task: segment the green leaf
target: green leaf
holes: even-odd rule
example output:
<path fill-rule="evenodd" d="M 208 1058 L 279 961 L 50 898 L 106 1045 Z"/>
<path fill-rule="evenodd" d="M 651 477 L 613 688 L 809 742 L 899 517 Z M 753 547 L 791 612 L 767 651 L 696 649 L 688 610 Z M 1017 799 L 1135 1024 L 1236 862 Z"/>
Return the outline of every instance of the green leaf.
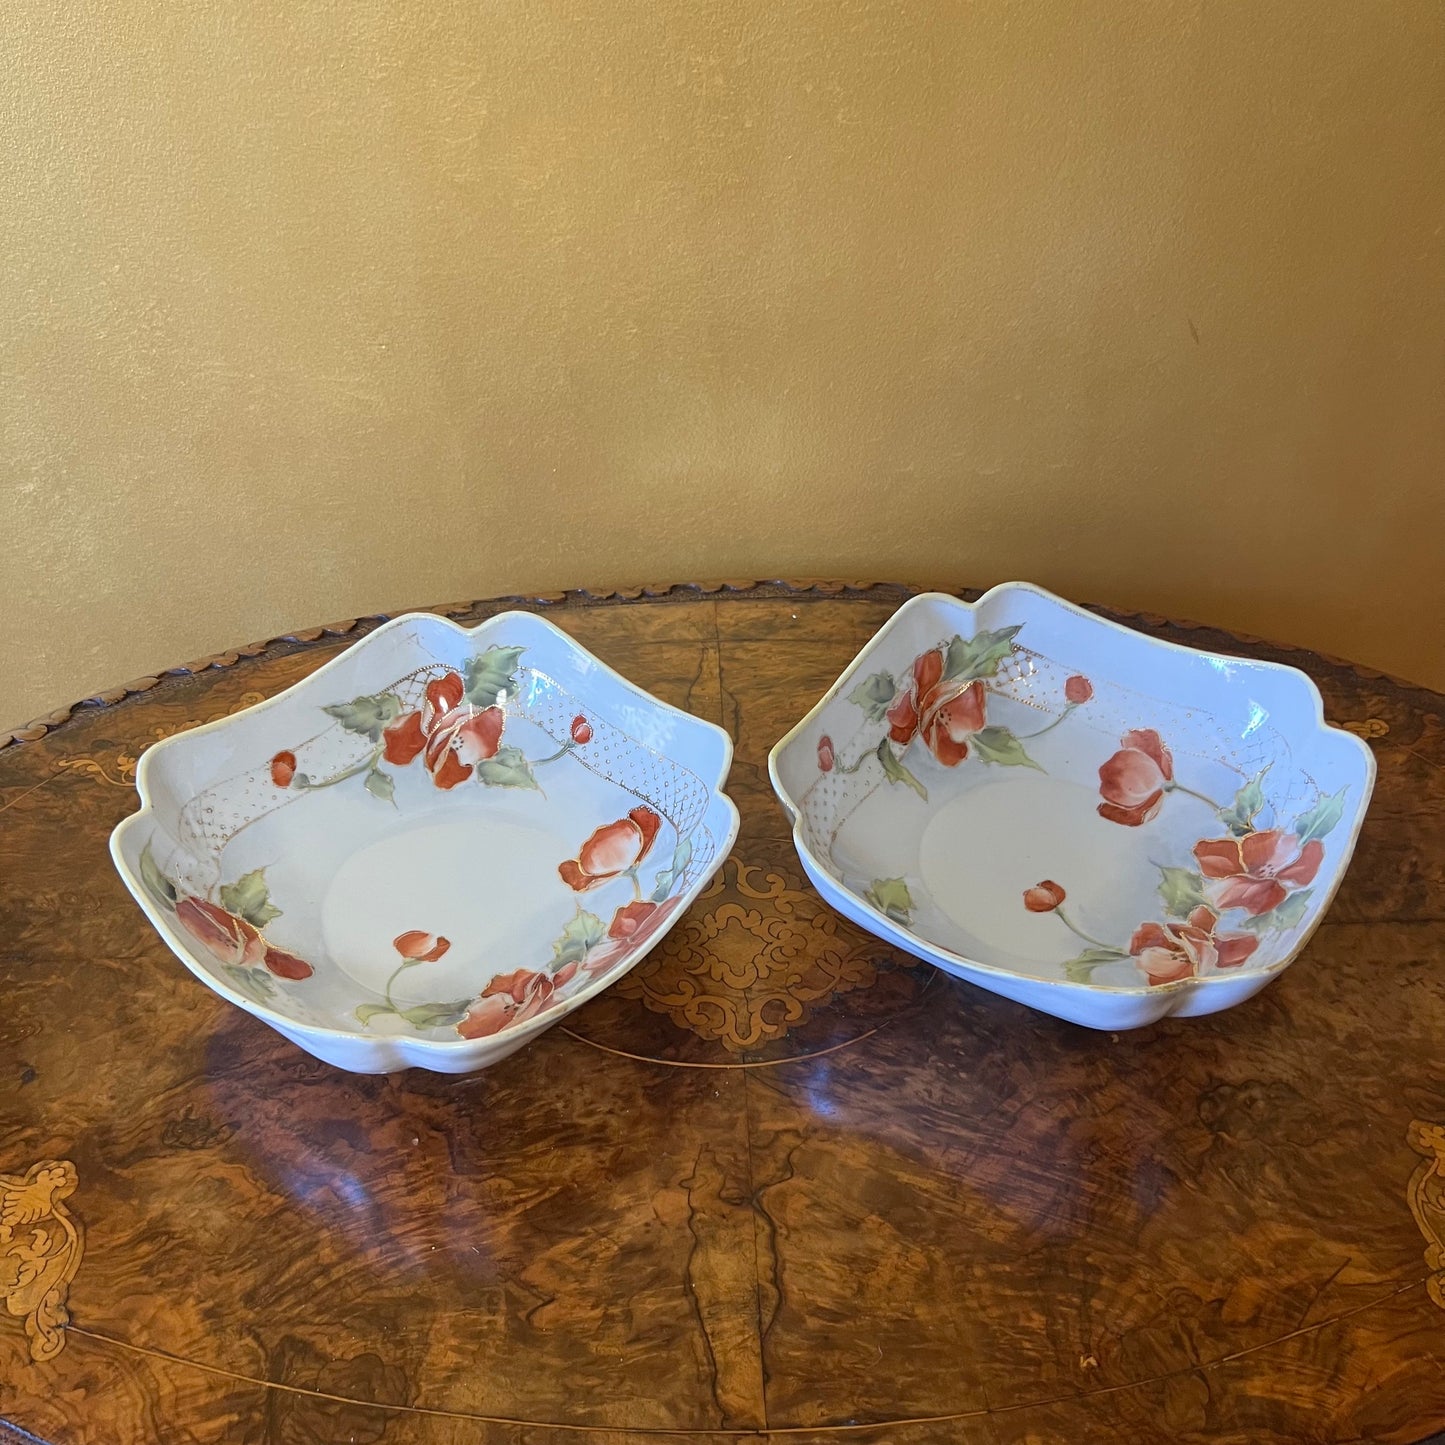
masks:
<path fill-rule="evenodd" d="M 1294 927 L 1300 923 L 1307 909 L 1313 890 L 1305 889 L 1291 893 L 1272 911 L 1258 916 L 1245 919 L 1242 925 L 1245 929 L 1258 935 Z"/>
<path fill-rule="evenodd" d="M 270 903 L 263 869 L 257 869 L 244 875 L 234 883 L 222 886 L 219 891 L 220 904 L 227 911 L 240 917 L 258 928 L 263 928 L 283 912 Z"/>
<path fill-rule="evenodd" d="M 517 690 L 514 673 L 525 648 L 493 646 L 465 664 L 465 693 L 467 700 L 476 706 L 484 708 L 494 706 L 502 694 L 514 695 Z"/>
<path fill-rule="evenodd" d="M 540 790 L 533 775 L 530 763 L 520 749 L 512 745 L 502 745 L 494 757 L 476 764 L 476 773 L 479 781 L 486 785 Z"/>
<path fill-rule="evenodd" d="M 846 699 L 863 709 L 870 722 L 878 722 L 883 720 L 897 692 L 897 687 L 891 674 L 885 671 L 874 674 L 857 685 Z"/>
<path fill-rule="evenodd" d="M 961 636 L 955 636 L 947 648 L 943 676 L 945 680 L 967 681 L 996 675 L 999 666 L 1012 652 L 1012 640 L 1021 629 L 1022 623 L 1001 629 L 982 631 L 966 642 Z"/>
<path fill-rule="evenodd" d="M 979 757 L 988 763 L 1011 766 L 1025 766 L 1044 771 L 1028 754 L 1015 734 L 1008 728 L 1000 726 L 988 726 L 973 735 L 969 741 Z"/>
<path fill-rule="evenodd" d="M 901 878 L 875 879 L 865 895 L 865 899 L 892 920 L 906 926 L 911 923 L 911 915 L 914 905 L 905 880 Z"/>
<path fill-rule="evenodd" d="M 392 692 L 383 692 L 373 695 L 358 696 L 349 702 L 324 706 L 323 711 L 337 719 L 345 730 L 364 736 L 375 742 L 380 740 L 384 728 L 400 716 L 403 710 L 401 700 Z"/>
<path fill-rule="evenodd" d="M 659 904 L 669 895 L 678 879 L 682 876 L 692 856 L 692 844 L 690 838 L 685 838 L 676 847 L 671 863 L 668 868 L 660 871 L 657 875 L 651 901 Z"/>
<path fill-rule="evenodd" d="M 272 987 L 267 974 L 262 970 L 233 965 L 224 965 L 223 969 L 235 988 L 254 1002 L 267 1005 L 272 999 Z"/>
<path fill-rule="evenodd" d="M 553 972 L 571 962 L 579 961 L 606 936 L 606 926 L 601 918 L 593 913 L 582 911 L 568 922 L 554 946 L 554 953 L 550 966 Z"/>
<path fill-rule="evenodd" d="M 362 1025 L 367 1025 L 371 1019 L 379 1015 L 390 1014 L 396 1012 L 391 1006 L 383 1003 L 369 1003 L 358 1006 L 353 1014 Z"/>
<path fill-rule="evenodd" d="M 1203 888 L 1203 878 L 1197 871 L 1186 868 L 1159 865 L 1161 876 L 1158 892 L 1167 914 L 1172 917 L 1183 918 L 1196 908 L 1208 903 Z"/>
<path fill-rule="evenodd" d="M 383 801 L 394 802 L 394 779 L 390 774 L 374 766 L 367 774 L 364 785 L 367 792 Z"/>
<path fill-rule="evenodd" d="M 459 1022 L 470 1006 L 470 999 L 454 1002 L 439 1002 L 422 1004 L 400 1011 L 399 1016 L 418 1028 L 452 1026 Z"/>
<path fill-rule="evenodd" d="M 1221 809 L 1218 815 L 1221 822 L 1236 836 L 1242 836 L 1251 831 L 1254 819 L 1264 805 L 1264 797 L 1261 784 L 1264 776 L 1270 770 L 1268 766 L 1238 790 L 1232 803 L 1228 808 Z"/>
<path fill-rule="evenodd" d="M 1346 788 L 1341 788 L 1337 793 L 1320 799 L 1313 808 L 1295 820 L 1294 829 L 1301 846 L 1312 840 L 1325 837 L 1342 818 Z"/>
<path fill-rule="evenodd" d="M 1067 980 L 1074 983 L 1091 983 L 1093 970 L 1103 964 L 1119 961 L 1130 956 L 1118 950 L 1105 948 L 1089 948 L 1075 958 L 1068 961 L 1063 965 Z"/>
<path fill-rule="evenodd" d="M 173 908 L 178 895 L 177 890 L 155 862 L 152 853 L 149 839 L 143 848 L 139 861 L 141 880 L 147 892 L 157 904 L 168 909 Z"/>
<path fill-rule="evenodd" d="M 903 783 L 913 789 L 923 800 L 927 800 L 927 791 L 914 775 L 904 765 L 890 747 L 889 739 L 885 736 L 880 742 L 876 754 L 882 766 L 885 775 L 891 783 Z"/>

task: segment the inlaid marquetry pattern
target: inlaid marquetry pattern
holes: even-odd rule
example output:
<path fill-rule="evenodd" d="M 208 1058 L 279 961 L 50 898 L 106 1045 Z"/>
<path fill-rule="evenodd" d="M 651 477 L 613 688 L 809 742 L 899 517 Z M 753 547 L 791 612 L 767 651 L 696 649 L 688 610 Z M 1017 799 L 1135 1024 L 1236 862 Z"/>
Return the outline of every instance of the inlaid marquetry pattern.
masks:
<path fill-rule="evenodd" d="M 44 1160 L 32 1166 L 24 1176 L 0 1175 L 0 1294 L 10 1315 L 23 1319 L 32 1359 L 39 1362 L 53 1358 L 63 1348 L 69 1286 L 79 1266 L 83 1251 L 82 1231 L 62 1202 L 78 1187 L 75 1166 L 68 1161 Z"/>
<path fill-rule="evenodd" d="M 134 788 L 139 757 L 122 750 L 111 756 L 99 757 L 91 755 L 58 758 L 54 765 L 56 771 L 84 775 L 100 783 L 125 789 Z M 243 711 L 263 701 L 266 695 L 259 692 L 246 692 L 224 710 L 204 718 L 191 718 L 153 728 L 153 735 L 157 741 Z"/>
<path fill-rule="evenodd" d="M 676 1024 L 735 1053 L 781 1038 L 837 995 L 873 985 L 879 944 L 848 925 L 793 879 L 747 863 L 734 854 L 685 918 L 641 964 L 616 985 L 617 992 L 671 1018 Z"/>
<path fill-rule="evenodd" d="M 1377 739 L 1388 735 L 1390 731 L 1389 724 L 1381 718 L 1372 717 L 1359 721 L 1346 721 L 1339 724 L 1342 728 L 1368 741 Z"/>
<path fill-rule="evenodd" d="M 1412 1176 L 1408 1188 L 1408 1201 L 1415 1219 L 1427 1242 L 1425 1253 L 1426 1265 L 1432 1272 L 1427 1281 L 1427 1290 L 1432 1302 L 1445 1310 L 1445 1125 L 1415 1119 L 1410 1125 L 1407 1136 L 1412 1147 L 1425 1157 Z"/>

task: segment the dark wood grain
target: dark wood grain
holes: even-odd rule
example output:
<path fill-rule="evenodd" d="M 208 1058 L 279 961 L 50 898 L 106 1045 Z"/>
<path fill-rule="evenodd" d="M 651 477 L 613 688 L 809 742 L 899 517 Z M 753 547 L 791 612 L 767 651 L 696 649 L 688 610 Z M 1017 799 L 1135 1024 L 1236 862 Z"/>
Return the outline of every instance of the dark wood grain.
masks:
<path fill-rule="evenodd" d="M 77 1256 L 48 1359 L 18 1309 L 22 1269 L 60 1256 L 57 1213 L 0 1233 L 0 1437 L 65 1442 L 627 1445 L 648 1441 L 1036 1445 L 1092 1440 L 1155 1442 L 1418 1441 L 1445 1426 L 1445 845 L 1445 699 L 1346 664 L 1159 619 L 1133 620 L 1157 636 L 1301 665 L 1320 683 L 1330 717 L 1370 739 L 1380 778 L 1353 869 L 1304 959 L 1240 1009 L 1115 1037 L 1082 1031 L 950 980 L 837 918 L 806 884 L 766 778 L 766 753 L 907 594 L 897 587 L 728 583 L 530 600 L 598 655 L 661 697 L 726 725 L 738 744 L 730 788 L 744 819 L 736 851 L 714 883 L 642 967 L 521 1053 L 474 1078 L 348 1076 L 323 1066 L 196 984 L 149 931 L 108 864 L 107 833 L 134 805 L 134 762 L 152 741 L 280 691 L 380 621 L 366 618 L 221 654 L 52 715 L 0 742 L 0 1210 L 51 1160 L 74 1168 L 74 1192 L 43 1195 L 75 1223 Z M 470 622 L 516 604 L 505 599 L 439 609 Z"/>

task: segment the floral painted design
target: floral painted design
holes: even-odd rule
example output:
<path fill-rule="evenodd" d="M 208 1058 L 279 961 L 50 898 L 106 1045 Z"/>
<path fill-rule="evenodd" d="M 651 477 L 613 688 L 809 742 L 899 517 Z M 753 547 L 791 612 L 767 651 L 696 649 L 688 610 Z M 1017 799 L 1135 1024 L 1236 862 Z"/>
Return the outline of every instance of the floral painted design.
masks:
<path fill-rule="evenodd" d="M 575 891 L 587 891 L 620 876 L 631 875 L 646 856 L 661 826 L 661 819 L 656 812 L 644 805 L 631 810 L 626 817 L 598 828 L 583 844 L 576 859 L 569 859 L 559 865 L 558 872 L 564 882 Z"/>
<path fill-rule="evenodd" d="M 942 766 L 953 767 L 969 755 L 968 740 L 986 727 L 986 692 L 981 679 L 945 678 L 947 649 L 939 648 L 920 655 L 913 663 L 911 675 L 886 712 L 891 741 L 905 747 L 918 735 Z"/>
<path fill-rule="evenodd" d="M 1156 816 L 1162 805 L 1166 788 L 1173 784 L 1173 757 L 1153 729 L 1140 729 L 1124 734 L 1119 750 L 1099 768 L 1101 803 L 1097 806 L 1100 816 L 1125 826 L 1139 826 Z"/>
<path fill-rule="evenodd" d="M 1058 909 L 1066 899 L 1065 890 L 1053 880 L 1044 880 L 1024 892 L 1024 906 L 1031 912 L 1049 912 Z"/>
<path fill-rule="evenodd" d="M 450 941 L 446 937 L 419 930 L 411 930 L 398 935 L 392 944 L 402 958 L 410 962 L 436 962 L 449 951 Z"/>
<path fill-rule="evenodd" d="M 314 974 L 311 964 L 268 940 L 263 929 L 283 912 L 271 902 L 264 869 L 253 870 L 233 882 L 219 886 L 216 900 L 185 892 L 160 869 L 147 842 L 140 859 L 140 875 L 146 893 L 157 906 L 175 919 L 177 926 L 214 958 L 224 976 L 240 991 L 255 1002 L 268 1002 L 274 990 L 267 975 L 289 981 L 303 981 Z"/>
<path fill-rule="evenodd" d="M 1253 957 L 1265 937 L 1295 928 L 1304 919 L 1326 850 L 1323 840 L 1343 817 L 1345 790 L 1321 796 L 1288 826 L 1257 827 L 1259 817 L 1271 811 L 1263 788 L 1268 766 L 1242 786 L 1224 806 L 1177 780 L 1170 751 L 1154 729 L 1126 732 L 1119 748 L 1100 768 L 1100 816 L 1111 823 L 1140 828 L 1159 816 L 1168 795 L 1179 791 L 1209 806 L 1226 836 L 1199 839 L 1190 850 L 1193 866 L 1160 863 L 1158 892 L 1165 918 L 1140 922 L 1126 945 L 1095 938 L 1078 926 L 1067 911 L 1065 887 L 1048 878 L 1023 891 L 1023 907 L 1033 914 L 1051 914 L 1087 947 L 1064 967 L 1069 980 L 1087 983 L 1098 966 L 1130 959 L 1148 984 L 1159 985 L 1240 968 Z"/>
<path fill-rule="evenodd" d="M 394 802 L 395 778 L 386 768 L 402 768 L 420 762 L 437 788 L 449 791 L 472 781 L 490 787 L 537 789 L 535 769 L 563 758 L 592 741 L 593 725 L 581 713 L 572 720 L 567 739 L 557 751 L 541 759 L 528 759 L 520 748 L 505 742 L 507 699 L 516 695 L 522 647 L 492 646 L 466 664 L 462 672 L 448 669 L 426 682 L 420 707 L 407 709 L 397 692 L 388 690 L 325 706 L 323 710 L 345 730 L 373 744 L 369 755 L 331 777 L 314 778 L 299 770 L 296 752 L 286 748 L 273 756 L 269 768 L 272 784 L 282 790 L 303 791 L 332 786 L 362 775 L 366 791 L 383 802 Z"/>
<path fill-rule="evenodd" d="M 1219 916 L 1206 906 L 1194 909 L 1183 922 L 1148 922 L 1141 924 L 1132 936 L 1128 948 L 1129 954 L 1152 985 L 1241 966 L 1257 950 L 1259 939 L 1247 933 L 1217 933 Z"/>
<path fill-rule="evenodd" d="M 391 940 L 396 959 L 378 999 L 356 1006 L 352 1015 L 364 1027 L 425 1029 L 452 1028 L 461 1038 L 485 1038 L 536 1017 L 603 975 L 658 933 L 678 907 L 693 849 L 690 837 L 679 841 L 665 864 L 653 856 L 664 818 L 652 807 L 640 802 L 622 817 L 598 826 L 557 869 L 559 888 L 602 897 L 614 885 L 620 894 L 594 913 L 579 901 L 544 967 L 519 967 L 491 979 L 477 996 L 410 1004 L 394 996 L 399 980 L 411 970 L 437 963 L 452 950 L 453 940 L 423 928 L 407 929 Z M 419 766 L 434 787 L 446 793 L 470 784 L 537 790 L 535 770 L 589 747 L 595 738 L 594 722 L 583 712 L 573 716 L 558 750 L 532 759 L 506 740 L 508 699 L 516 696 L 523 648 L 493 646 L 458 670 L 447 668 L 427 678 L 417 707 L 406 707 L 398 686 L 323 707 L 339 728 L 371 744 L 364 757 L 329 777 L 312 777 L 301 767 L 302 742 L 274 753 L 264 771 L 275 789 L 301 793 L 363 777 L 367 793 L 395 806 L 394 769 Z M 146 845 L 141 858 L 141 877 L 149 895 L 247 997 L 262 1005 L 274 1000 L 273 978 L 297 983 L 314 975 L 312 964 L 270 942 L 263 930 L 282 913 L 271 900 L 262 868 L 201 897 L 186 893 L 160 871 Z M 640 870 L 650 861 L 658 864 L 645 897 Z"/>
<path fill-rule="evenodd" d="M 495 759 L 500 746 L 505 720 L 504 709 L 495 705 L 478 709 L 466 703 L 463 680 L 456 672 L 448 672 L 426 684 L 422 708 L 401 714 L 382 728 L 383 754 L 388 763 L 405 767 L 421 755 L 435 786 L 448 790 L 471 778 L 477 764 Z"/>
<path fill-rule="evenodd" d="M 903 680 L 883 670 L 861 680 L 846 697 L 864 711 L 870 722 L 888 725 L 876 747 L 871 744 L 849 765 L 838 763 L 832 739 L 825 735 L 818 742 L 819 771 L 852 773 L 876 759 L 887 782 L 907 786 L 926 801 L 927 789 L 902 759 L 917 740 L 940 766 L 954 769 L 972 756 L 989 765 L 1038 767 L 1022 744 L 1050 731 L 1094 696 L 1091 682 L 1080 674 L 1066 680 L 1063 707 L 1055 719 L 1037 732 L 1021 736 L 1009 728 L 989 721 L 990 682 L 1013 650 L 1013 640 L 1021 630 L 1022 624 L 980 633 L 967 641 L 960 635 L 917 656 Z"/>
<path fill-rule="evenodd" d="M 1256 951 L 1260 940 L 1250 933 L 1218 932 L 1219 914 L 1204 905 L 1197 906 L 1181 921 L 1147 921 L 1137 926 L 1126 947 L 1115 947 L 1091 936 L 1075 924 L 1064 908 L 1067 895 L 1063 887 L 1052 880 L 1044 880 L 1023 892 L 1024 906 L 1032 913 L 1050 913 L 1090 947 L 1064 967 L 1071 981 L 1087 982 L 1093 969 L 1103 963 L 1131 959 L 1151 986 L 1239 967 Z"/>
<path fill-rule="evenodd" d="M 450 939 L 421 930 L 408 930 L 392 940 L 400 961 L 385 984 L 384 1001 L 362 1004 L 353 1012 L 363 1026 L 388 1015 L 416 1028 L 451 1027 L 464 1039 L 488 1037 L 524 1023 L 569 998 L 655 935 L 681 903 L 681 889 L 692 854 L 691 839 L 681 840 L 668 863 L 654 874 L 650 896 L 643 898 L 639 870 L 661 829 L 662 819 L 653 809 L 641 804 L 623 818 L 597 828 L 581 846 L 576 857 L 558 866 L 559 879 L 575 893 L 589 892 L 626 879 L 634 898 L 614 905 L 610 921 L 580 905 L 554 944 L 552 959 L 542 968 L 520 967 L 491 979 L 475 998 L 400 1006 L 392 996 L 397 980 L 410 968 L 439 960 L 451 947 Z"/>
<path fill-rule="evenodd" d="M 1314 880 L 1324 856 L 1324 846 L 1318 837 L 1302 844 L 1297 836 L 1274 829 L 1198 842 L 1192 850 L 1213 901 L 1221 908 L 1243 908 L 1251 917 L 1265 915 L 1285 902 L 1292 890 L 1308 886 Z"/>
<path fill-rule="evenodd" d="M 1097 808 L 1101 817 L 1124 826 L 1139 826 L 1152 820 L 1161 811 L 1166 793 L 1181 792 L 1219 809 L 1210 799 L 1175 780 L 1172 755 L 1155 729 L 1137 729 L 1126 733 L 1121 740 L 1121 748 L 1099 767 L 1101 801 Z"/>

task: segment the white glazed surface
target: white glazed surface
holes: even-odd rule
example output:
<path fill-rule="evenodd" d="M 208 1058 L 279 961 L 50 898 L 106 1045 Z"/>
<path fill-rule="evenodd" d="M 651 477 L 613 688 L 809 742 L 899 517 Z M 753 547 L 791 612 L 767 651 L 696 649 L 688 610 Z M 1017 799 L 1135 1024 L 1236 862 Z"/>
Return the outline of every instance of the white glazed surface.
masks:
<path fill-rule="evenodd" d="M 449 1073 L 468 1073 L 504 1058 L 624 974 L 661 938 L 721 865 L 737 835 L 738 813 L 721 790 L 731 764 L 731 741 L 722 729 L 665 705 L 621 678 L 548 622 L 528 613 L 506 613 L 469 630 L 428 613 L 398 617 L 282 694 L 239 714 L 161 742 L 142 757 L 137 782 L 143 807 L 116 828 L 110 846 L 119 873 L 163 939 L 201 981 L 317 1057 L 347 1070 L 375 1073 L 416 1066 Z M 520 649 L 497 697 L 487 686 L 450 713 L 427 705 L 484 659 L 507 656 L 497 649 Z M 473 723 L 491 702 L 502 733 L 485 765 L 462 737 L 449 761 L 450 724 Z M 575 869 L 598 837 L 621 853 L 622 871 Z M 388 696 L 373 732 L 353 706 L 343 722 L 322 709 Z M 413 755 L 395 735 L 431 722 L 436 746 Z M 209 947 L 207 919 L 221 918 L 221 944 Z M 558 868 L 573 859 L 572 884 Z"/>
<path fill-rule="evenodd" d="M 1251 996 L 1297 957 L 1344 876 L 1373 786 L 1374 760 L 1361 740 L 1325 724 L 1318 690 L 1302 672 L 1284 666 L 1213 655 L 1153 639 L 1084 611 L 1028 584 L 1005 584 L 970 605 L 941 593 L 914 597 L 881 629 L 824 697 L 769 755 L 772 784 L 794 821 L 794 841 L 805 870 L 824 897 L 853 921 L 952 974 L 1051 1014 L 1104 1030 L 1134 1027 L 1167 1015 L 1217 1012 Z M 1141 806 L 1119 808 L 1117 777 L 1156 774 L 1155 745 L 1169 776 Z M 975 690 L 952 703 L 977 659 L 983 659 Z M 906 743 L 912 702 L 922 726 Z M 1058 887 L 1049 894 L 1025 894 L 1044 882 Z M 963 662 L 952 685 L 945 673 Z"/>

